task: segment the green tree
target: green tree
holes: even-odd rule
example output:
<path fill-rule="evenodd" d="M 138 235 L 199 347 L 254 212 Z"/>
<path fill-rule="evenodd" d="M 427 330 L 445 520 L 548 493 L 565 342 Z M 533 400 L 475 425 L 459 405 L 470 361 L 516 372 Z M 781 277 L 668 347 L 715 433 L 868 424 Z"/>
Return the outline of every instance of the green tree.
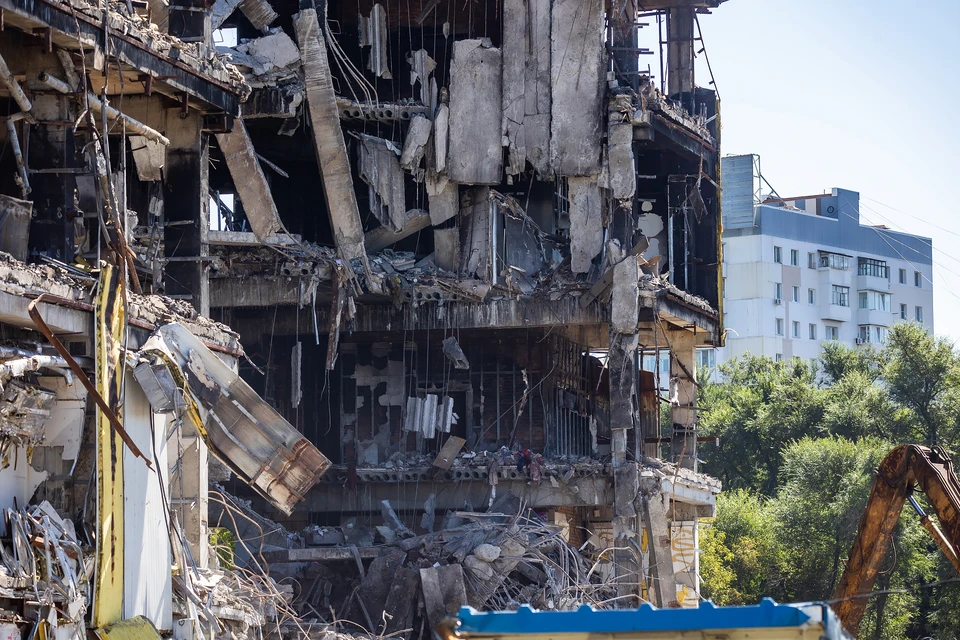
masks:
<path fill-rule="evenodd" d="M 707 470 L 721 479 L 728 489 L 746 488 L 771 496 L 777 487 L 782 444 L 812 433 L 822 433 L 825 394 L 815 383 L 815 371 L 808 364 L 797 359 L 786 362 L 777 362 L 765 357 L 745 356 L 731 361 L 719 367 L 724 382 L 704 385 L 697 404 L 702 406 L 699 425 L 702 432 L 720 437 L 717 447 L 704 447 L 700 454 L 705 461 Z"/>
<path fill-rule="evenodd" d="M 851 373 L 860 373 L 872 382 L 880 377 L 882 369 L 883 358 L 881 353 L 871 345 L 867 345 L 860 347 L 853 347 L 844 343 L 831 341 L 823 343 L 823 350 L 819 358 L 819 363 L 823 379 L 828 384 L 835 384 Z"/>
<path fill-rule="evenodd" d="M 893 401 L 910 410 L 915 417 L 913 433 L 908 434 L 928 445 L 941 444 L 944 437 L 953 438 L 957 435 L 956 423 L 960 409 L 960 359 L 947 339 L 930 335 L 920 325 L 913 323 L 899 323 L 890 330 L 884 353 L 885 366 L 883 370 L 883 378 L 890 397 Z"/>
<path fill-rule="evenodd" d="M 773 514 L 766 499 L 741 489 L 723 493 L 718 498 L 717 518 L 702 528 L 700 535 L 702 590 L 705 597 L 720 605 L 733 605 L 754 604 L 764 596 L 772 594 L 779 580 L 780 568 L 780 548 L 777 540 Z"/>

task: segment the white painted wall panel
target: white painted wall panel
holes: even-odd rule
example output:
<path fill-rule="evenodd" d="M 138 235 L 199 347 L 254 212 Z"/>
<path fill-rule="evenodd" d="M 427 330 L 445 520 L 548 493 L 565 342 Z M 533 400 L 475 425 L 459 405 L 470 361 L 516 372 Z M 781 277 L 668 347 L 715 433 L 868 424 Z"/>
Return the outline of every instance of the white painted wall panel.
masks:
<path fill-rule="evenodd" d="M 151 428 L 149 401 L 131 374 L 126 379 L 124 410 L 125 427 L 140 449 L 150 456 L 152 451 L 156 450 L 155 472 L 149 471 L 143 461 L 124 450 L 124 532 L 125 537 L 124 558 L 124 618 L 142 615 L 150 619 L 161 632 L 172 630 L 171 555 L 166 511 L 161 492 L 161 483 L 166 487 L 169 475 L 165 435 L 167 422 L 166 416 L 158 415 L 155 420 L 155 434 Z"/>

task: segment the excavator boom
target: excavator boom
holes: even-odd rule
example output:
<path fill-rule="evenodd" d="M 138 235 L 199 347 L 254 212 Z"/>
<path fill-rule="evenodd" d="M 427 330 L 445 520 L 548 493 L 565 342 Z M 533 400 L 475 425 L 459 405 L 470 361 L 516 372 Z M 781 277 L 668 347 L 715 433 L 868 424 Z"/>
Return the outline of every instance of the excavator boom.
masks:
<path fill-rule="evenodd" d="M 941 447 L 929 448 L 917 445 L 901 445 L 892 450 L 879 465 L 857 535 L 850 551 L 846 567 L 835 592 L 833 608 L 849 633 L 856 635 L 868 601 L 867 595 L 871 592 L 891 542 L 894 531 L 905 502 L 909 498 L 920 516 L 922 523 L 954 566 L 960 572 L 960 481 L 954 473 L 951 460 Z M 915 488 L 921 490 L 926 496 L 940 523 L 940 529 L 910 497 Z"/>

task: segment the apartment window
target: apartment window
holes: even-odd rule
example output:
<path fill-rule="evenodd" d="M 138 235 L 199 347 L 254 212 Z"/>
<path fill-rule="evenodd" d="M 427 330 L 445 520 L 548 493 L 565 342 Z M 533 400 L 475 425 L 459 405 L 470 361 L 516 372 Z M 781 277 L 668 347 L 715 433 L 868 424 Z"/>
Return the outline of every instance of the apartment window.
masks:
<path fill-rule="evenodd" d="M 794 249 L 790 253 L 790 262 L 791 266 L 799 266 L 799 251 Z"/>
<path fill-rule="evenodd" d="M 715 350 L 712 348 L 707 348 L 705 349 L 697 349 L 696 356 L 697 368 L 698 372 L 706 372 L 716 368 L 715 355 Z"/>
<path fill-rule="evenodd" d="M 800 338 L 800 321 L 792 321 L 792 338 Z"/>
<path fill-rule="evenodd" d="M 915 271 L 914 276 L 914 281 L 915 287 L 919 287 L 918 288 L 922 287 L 922 275 L 919 271 Z"/>
<path fill-rule="evenodd" d="M 808 252 L 808 269 L 816 269 L 817 267 L 816 253 Z"/>
<path fill-rule="evenodd" d="M 868 343 L 881 344 L 885 343 L 887 336 L 887 328 L 885 327 L 869 325 L 859 325 L 858 340 L 862 343 Z"/>
<path fill-rule="evenodd" d="M 916 307 L 915 308 L 915 319 L 918 323 L 922 323 L 923 321 L 923 312 L 922 307 L 918 306 Z"/>
<path fill-rule="evenodd" d="M 905 285 L 907 282 L 906 269 L 899 269 L 899 284 Z"/>
<path fill-rule="evenodd" d="M 864 309 L 891 312 L 890 294 L 883 293 L 875 291 L 863 291 L 859 293 L 859 308 Z"/>
<path fill-rule="evenodd" d="M 815 324 L 809 324 L 809 339 L 814 340 L 818 339 L 817 338 L 817 325 Z"/>
<path fill-rule="evenodd" d="M 909 319 L 908 318 L 908 306 L 905 304 L 900 304 L 900 319 L 905 320 Z"/>
<path fill-rule="evenodd" d="M 779 353 L 776 353 L 775 356 L 775 361 L 778 362 L 782 362 L 783 360 L 783 354 Z"/>
<path fill-rule="evenodd" d="M 782 300 L 782 283 L 774 283 L 775 286 L 774 297 L 777 300 Z"/>
<path fill-rule="evenodd" d="M 885 261 L 866 258 L 858 258 L 858 275 L 863 276 L 871 276 L 889 279 L 889 268 Z"/>
<path fill-rule="evenodd" d="M 774 263 L 782 263 L 782 248 L 778 246 L 774 246 Z"/>
<path fill-rule="evenodd" d="M 812 288 L 811 288 L 809 289 L 808 290 L 808 303 L 812 305 L 816 304 L 816 290 Z"/>
<path fill-rule="evenodd" d="M 826 252 L 821 252 L 820 255 L 819 266 L 822 268 L 829 268 L 839 270 L 849 270 L 849 257 L 845 255 Z"/>
<path fill-rule="evenodd" d="M 835 341 L 839 339 L 839 334 L 838 327 L 829 325 L 825 325 L 825 339 Z"/>
<path fill-rule="evenodd" d="M 849 305 L 849 287 L 846 286 L 832 285 L 832 293 L 831 304 L 839 306 L 848 307 Z"/>
<path fill-rule="evenodd" d="M 800 298 L 800 287 L 796 286 L 792 286 L 792 301 L 798 303 Z"/>
<path fill-rule="evenodd" d="M 775 318 L 775 329 L 776 335 L 781 336 L 784 334 L 784 320 L 781 318 Z"/>

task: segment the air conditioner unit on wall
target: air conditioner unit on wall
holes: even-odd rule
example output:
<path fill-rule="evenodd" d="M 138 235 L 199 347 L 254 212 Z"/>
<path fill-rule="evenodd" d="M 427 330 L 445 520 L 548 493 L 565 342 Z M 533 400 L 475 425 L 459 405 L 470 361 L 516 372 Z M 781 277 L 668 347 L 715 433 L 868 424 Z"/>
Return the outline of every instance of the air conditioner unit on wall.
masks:
<path fill-rule="evenodd" d="M 775 305 L 782 305 L 783 302 L 781 298 L 775 298 L 773 302 L 774 302 Z"/>
<path fill-rule="evenodd" d="M 860 345 L 864 343 L 864 339 L 859 337 L 858 337 L 856 338 L 855 339 L 855 344 Z"/>

